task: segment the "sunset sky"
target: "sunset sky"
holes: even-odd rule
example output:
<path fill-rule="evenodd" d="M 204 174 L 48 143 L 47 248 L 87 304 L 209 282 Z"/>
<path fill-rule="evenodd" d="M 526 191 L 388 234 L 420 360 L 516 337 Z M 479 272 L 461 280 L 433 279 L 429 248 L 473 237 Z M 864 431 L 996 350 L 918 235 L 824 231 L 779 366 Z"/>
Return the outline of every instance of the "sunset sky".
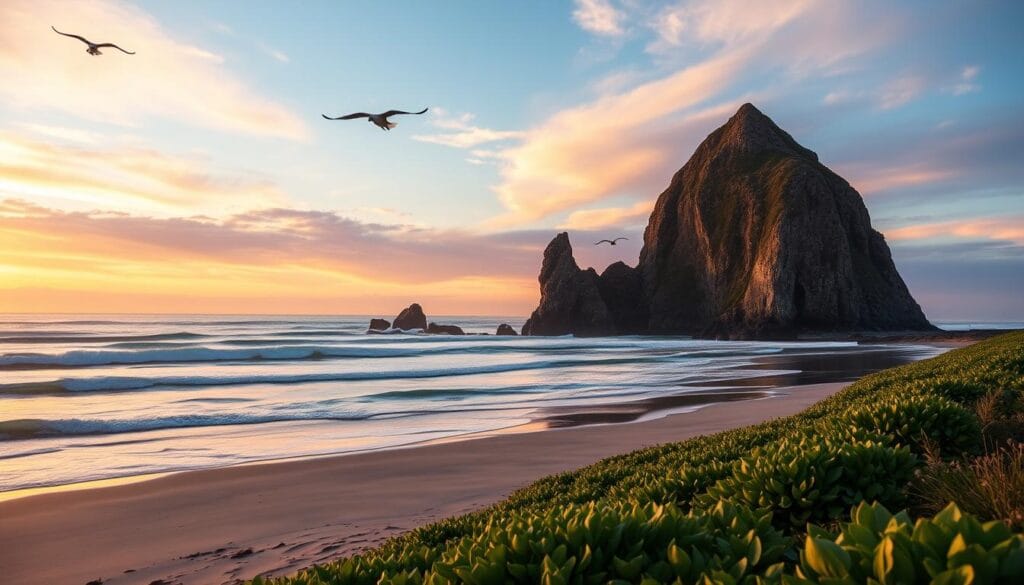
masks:
<path fill-rule="evenodd" d="M 0 312 L 145 312 L 393 314 L 413 300 L 432 314 L 528 315 L 539 295 L 536 279 L 543 248 L 557 231 L 569 230 L 579 263 L 601 268 L 617 259 L 635 264 L 652 202 L 704 137 L 750 100 L 858 189 L 914 295 L 932 320 L 1024 320 L 1024 44 L 1020 40 L 1024 1 L 707 0 L 672 2 L 639 0 L 391 2 L 157 2 L 1 0 L 0 16 Z M 319 115 L 425 107 L 428 115 L 399 117 L 396 130 L 383 132 L 362 120 L 327 122 Z M 137 51 L 134 57 L 109 49 L 92 58 L 80 42 L 55 35 L 49 26 Z M 631 239 L 616 248 L 590 246 L 596 239 L 622 234 Z"/>

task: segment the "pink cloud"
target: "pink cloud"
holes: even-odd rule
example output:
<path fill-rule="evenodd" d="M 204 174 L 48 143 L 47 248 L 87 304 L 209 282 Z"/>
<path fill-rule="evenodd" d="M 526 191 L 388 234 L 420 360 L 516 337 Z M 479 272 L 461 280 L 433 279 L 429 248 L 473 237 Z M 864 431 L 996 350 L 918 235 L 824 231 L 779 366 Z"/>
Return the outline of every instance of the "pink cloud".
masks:
<path fill-rule="evenodd" d="M 913 100 L 925 90 L 927 84 L 925 79 L 919 76 L 914 75 L 895 78 L 880 88 L 878 96 L 878 104 L 881 109 L 893 109 L 901 106 Z"/>
<path fill-rule="evenodd" d="M 1016 216 L 979 218 L 960 221 L 953 221 L 919 224 L 906 226 L 885 231 L 886 239 L 897 241 L 905 241 L 924 240 L 938 238 L 953 238 L 977 240 L 988 240 L 1010 242 L 1019 246 L 1024 246 L 1024 216 Z"/>
<path fill-rule="evenodd" d="M 0 310 L 83 311 L 348 312 L 377 312 L 385 308 L 392 311 L 412 301 L 427 303 L 434 314 L 525 314 L 536 302 L 538 291 L 536 278 L 543 250 L 554 233 L 546 230 L 481 234 L 460 230 L 425 229 L 407 225 L 359 222 L 334 212 L 271 208 L 257 209 L 220 218 L 198 216 L 158 218 L 117 212 L 71 212 L 55 210 L 21 200 L 0 200 L 0 271 L 5 275 L 0 284 Z M 635 233 L 614 251 L 584 245 L 604 235 L 578 230 L 573 232 L 583 261 L 592 260 L 600 266 L 635 253 L 641 240 Z"/>
<path fill-rule="evenodd" d="M 702 43 L 733 43 L 766 33 L 772 33 L 805 13 L 812 4 L 812 0 L 763 0 L 759 2 L 749 2 L 745 0 L 696 0 L 677 4 L 663 9 L 651 23 L 659 39 L 648 48 L 653 51 L 662 51 L 696 41 Z"/>
<path fill-rule="evenodd" d="M 612 37 L 620 36 L 625 34 L 625 13 L 614 7 L 609 0 L 575 0 L 575 8 L 572 14 L 574 20 L 582 29 L 595 34 Z"/>
<path fill-rule="evenodd" d="M 959 176 L 959 170 L 946 166 L 940 167 L 925 163 L 913 163 L 887 167 L 872 163 L 848 165 L 842 169 L 842 173 L 862 195 L 868 196 L 883 192 L 904 188 L 911 188 L 946 181 Z"/>
<path fill-rule="evenodd" d="M 221 219 L 200 216 L 159 218 L 110 212 L 68 212 L 49 209 L 20 200 L 8 199 L 0 203 L 0 233 L 46 235 L 48 249 L 77 253 L 110 262 L 153 262 L 170 265 L 200 261 L 257 267 L 301 266 L 394 283 L 430 283 L 462 278 L 532 278 L 538 269 L 540 256 L 550 234 L 542 233 L 481 235 L 457 230 L 430 230 L 399 224 L 376 224 L 352 220 L 334 212 L 268 208 L 237 213 Z"/>

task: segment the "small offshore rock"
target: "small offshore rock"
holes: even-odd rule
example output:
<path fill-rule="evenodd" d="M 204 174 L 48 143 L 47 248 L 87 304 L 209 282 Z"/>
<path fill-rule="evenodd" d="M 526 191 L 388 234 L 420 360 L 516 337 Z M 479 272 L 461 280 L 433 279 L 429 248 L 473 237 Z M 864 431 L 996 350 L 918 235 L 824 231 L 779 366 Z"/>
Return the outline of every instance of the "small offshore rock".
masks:
<path fill-rule="evenodd" d="M 391 328 L 391 323 L 385 319 L 375 318 L 371 320 L 368 329 L 375 331 L 382 331 L 387 330 Z"/>
<path fill-rule="evenodd" d="M 397 317 L 393 320 L 393 326 L 398 329 L 407 330 L 417 329 L 424 330 L 427 328 L 427 320 L 422 308 L 419 304 L 413 303 L 407 308 L 401 311 Z"/>
<path fill-rule="evenodd" d="M 460 327 L 453 325 L 444 325 L 431 322 L 426 329 L 427 334 L 459 335 L 465 335 L 465 332 Z"/>

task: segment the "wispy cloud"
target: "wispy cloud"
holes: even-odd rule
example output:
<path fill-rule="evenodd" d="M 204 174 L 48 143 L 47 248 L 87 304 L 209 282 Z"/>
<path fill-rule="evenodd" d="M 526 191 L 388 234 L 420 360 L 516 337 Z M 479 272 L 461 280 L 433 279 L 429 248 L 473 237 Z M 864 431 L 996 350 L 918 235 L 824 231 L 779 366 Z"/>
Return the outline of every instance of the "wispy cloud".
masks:
<path fill-rule="evenodd" d="M 174 156 L 141 146 L 98 141 L 90 134 L 81 134 L 71 129 L 44 127 L 42 133 L 72 140 L 55 142 L 0 132 L 0 196 L 28 198 L 74 208 L 99 207 L 129 211 L 164 214 L 188 211 L 193 213 L 218 212 L 240 206 L 283 204 L 286 198 L 270 180 L 255 173 L 213 171 L 208 160 L 198 156 Z"/>
<path fill-rule="evenodd" d="M 746 50 L 728 53 L 685 69 L 668 77 L 644 84 L 624 93 L 605 96 L 592 103 L 560 111 L 526 134 L 522 143 L 502 150 L 501 182 L 495 188 L 508 213 L 494 221 L 495 225 L 515 225 L 540 219 L 556 213 L 633 190 L 639 185 L 651 186 L 668 178 L 670 166 L 679 162 L 673 156 L 672 137 L 688 136 L 693 141 L 700 132 L 708 131 L 707 112 L 693 112 L 688 116 L 679 115 L 728 85 L 746 62 Z M 714 109 L 714 118 L 723 114 L 723 109 Z M 736 104 L 728 104 L 724 110 L 733 109 Z"/>
<path fill-rule="evenodd" d="M 904 105 L 911 101 L 921 94 L 925 89 L 927 84 L 924 78 L 914 75 L 908 75 L 895 78 L 880 88 L 877 99 L 879 107 L 883 109 L 893 109 Z"/>
<path fill-rule="evenodd" d="M 905 72 L 875 87 L 858 89 L 840 88 L 827 93 L 821 101 L 827 106 L 858 104 L 870 104 L 882 110 L 890 110 L 899 108 L 931 92 L 940 91 L 958 96 L 980 90 L 980 86 L 975 81 L 979 71 L 978 66 L 969 66 L 962 69 L 953 84 L 949 85 L 949 77 L 932 72 L 922 73 Z"/>
<path fill-rule="evenodd" d="M 288 55 L 282 51 L 260 41 L 258 45 L 261 50 L 276 61 L 280 63 L 286 64 L 290 63 L 290 59 Z"/>
<path fill-rule="evenodd" d="M 166 117 L 197 126 L 232 132 L 302 140 L 310 133 L 302 119 L 282 105 L 263 96 L 224 66 L 224 58 L 213 51 L 177 40 L 146 12 L 115 0 L 70 3 L 51 0 L 5 0 L 0 6 L 0 78 L 18 81 L 0 83 L 0 103 L 24 110 L 54 110 L 97 121 L 133 126 L 150 117 Z M 50 25 L 100 41 L 114 41 L 138 54 L 131 56 L 113 53 L 99 58 L 87 55 L 81 42 L 54 35 L 49 29 Z"/>
<path fill-rule="evenodd" d="M 304 265 L 337 271 L 362 278 L 379 279 L 394 283 L 426 283 L 466 277 L 534 277 L 537 257 L 551 235 L 545 232 L 514 232 L 483 235 L 459 230 L 428 229 L 401 223 L 374 223 L 355 220 L 336 212 L 279 208 L 259 208 L 218 218 L 198 216 L 175 216 L 160 218 L 145 215 L 96 211 L 66 212 L 15 199 L 4 200 L 0 206 L 0 230 L 47 234 L 51 241 L 63 240 L 62 249 L 132 261 L 178 258 L 184 261 L 204 260 L 247 265 Z"/>
<path fill-rule="evenodd" d="M 866 165 L 855 165 L 847 166 L 848 178 L 853 181 L 853 185 L 863 196 L 868 196 L 897 189 L 913 187 L 946 181 L 959 175 L 959 170 L 945 166 L 937 167 L 924 162 L 916 162 L 905 165 L 885 166 L 879 165 L 876 161 Z"/>
<path fill-rule="evenodd" d="M 1017 197 L 1024 177 L 1024 168 L 1019 163 L 1021 148 L 1024 143 L 1024 114 L 1017 110 L 989 111 L 982 117 L 963 118 L 954 125 L 923 123 L 890 128 L 883 132 L 870 129 L 849 135 L 845 141 L 831 148 L 827 158 L 837 162 L 829 164 L 866 197 L 882 199 L 888 204 L 934 206 L 958 200 L 975 200 L 979 197 L 992 196 Z"/>
<path fill-rule="evenodd" d="M 87 144 L 98 144 L 103 138 L 97 133 L 83 129 L 60 126 L 29 123 L 22 123 L 17 126 L 38 136 L 74 143 Z"/>
<path fill-rule="evenodd" d="M 653 11 L 648 6 L 639 13 L 655 15 L 644 22 L 655 38 L 647 48 L 654 53 L 684 45 L 691 56 L 669 73 L 654 77 L 639 76 L 608 86 L 589 102 L 561 109 L 530 129 L 516 144 L 497 149 L 501 177 L 494 189 L 507 212 L 489 221 L 490 226 L 530 225 L 550 217 L 594 207 L 595 203 L 607 198 L 648 199 L 662 187 L 702 139 L 744 102 L 786 95 L 792 82 L 816 73 L 832 74 L 849 62 L 898 38 L 904 21 L 896 12 L 887 22 L 864 33 L 867 18 L 848 2 L 815 3 L 808 0 L 779 0 L 755 5 L 737 0 L 700 0 Z M 748 75 L 773 77 L 755 93 L 742 90 Z M 587 213 L 572 221 L 587 221 Z"/>
<path fill-rule="evenodd" d="M 654 205 L 653 199 L 640 201 L 631 206 L 621 207 L 612 207 L 582 210 L 572 212 L 560 227 L 564 229 L 581 230 L 594 230 L 612 227 L 626 227 L 646 224 Z"/>
<path fill-rule="evenodd" d="M 575 0 L 575 8 L 572 14 L 573 20 L 584 30 L 597 35 L 612 37 L 622 36 L 626 32 L 625 25 L 626 12 L 616 8 L 610 0 Z"/>
<path fill-rule="evenodd" d="M 892 110 L 903 106 L 920 97 L 932 88 L 935 83 L 920 75 L 905 74 L 900 75 L 869 89 L 838 89 L 828 92 L 822 100 L 823 105 L 836 106 L 867 105 L 882 110 Z"/>
<path fill-rule="evenodd" d="M 208 24 L 209 28 L 214 31 L 220 34 L 227 36 L 235 36 L 236 34 L 235 30 L 230 26 L 225 23 L 221 22 L 213 21 Z"/>
<path fill-rule="evenodd" d="M 738 43 L 766 33 L 772 33 L 806 12 L 812 0 L 766 0 L 758 2 L 749 2 L 745 0 L 697 0 L 676 3 L 663 9 L 650 21 L 650 27 L 656 32 L 656 40 L 647 48 L 656 53 L 686 44 L 701 44 Z"/>
<path fill-rule="evenodd" d="M 497 130 L 474 125 L 475 115 L 470 113 L 465 113 L 458 115 L 451 115 L 442 108 L 433 108 L 431 120 L 431 124 L 442 131 L 438 133 L 414 135 L 413 139 L 423 142 L 438 144 L 455 148 L 472 148 L 485 144 L 519 138 L 525 133 L 518 131 Z M 475 156 L 474 159 L 483 162 L 481 156 Z"/>
<path fill-rule="evenodd" d="M 982 88 L 976 83 L 976 79 L 980 71 L 980 67 L 973 65 L 965 67 L 961 70 L 958 82 L 953 85 L 949 90 L 952 94 L 957 96 L 978 91 Z"/>
<path fill-rule="evenodd" d="M 915 240 L 946 239 L 952 238 L 957 239 L 998 241 L 1011 243 L 1017 246 L 1024 246 L 1024 214 L 1014 216 L 972 218 L 972 219 L 910 225 L 884 231 L 887 239 L 898 241 Z"/>

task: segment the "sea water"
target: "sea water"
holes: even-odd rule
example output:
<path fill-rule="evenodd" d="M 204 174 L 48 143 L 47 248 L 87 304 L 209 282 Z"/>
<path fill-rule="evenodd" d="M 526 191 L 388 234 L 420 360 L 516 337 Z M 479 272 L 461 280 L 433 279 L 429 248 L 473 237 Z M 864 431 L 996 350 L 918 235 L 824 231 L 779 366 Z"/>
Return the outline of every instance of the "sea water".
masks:
<path fill-rule="evenodd" d="M 301 317 L 54 315 L 50 316 L 0 315 L 0 492 L 121 477 L 224 466 L 265 460 L 358 452 L 535 427 L 545 421 L 610 422 L 694 408 L 728 399 L 763 398 L 780 384 L 851 379 L 880 368 L 935 355 L 943 350 L 925 346 L 860 345 L 840 342 L 735 342 L 696 340 L 684 337 L 494 337 L 496 325 L 507 322 L 519 330 L 523 318 L 467 317 L 440 319 L 481 335 L 366 334 L 367 317 Z M 573 418 L 573 413 L 617 413 L 627 416 Z M 739 386 L 748 392 L 730 395 Z"/>

